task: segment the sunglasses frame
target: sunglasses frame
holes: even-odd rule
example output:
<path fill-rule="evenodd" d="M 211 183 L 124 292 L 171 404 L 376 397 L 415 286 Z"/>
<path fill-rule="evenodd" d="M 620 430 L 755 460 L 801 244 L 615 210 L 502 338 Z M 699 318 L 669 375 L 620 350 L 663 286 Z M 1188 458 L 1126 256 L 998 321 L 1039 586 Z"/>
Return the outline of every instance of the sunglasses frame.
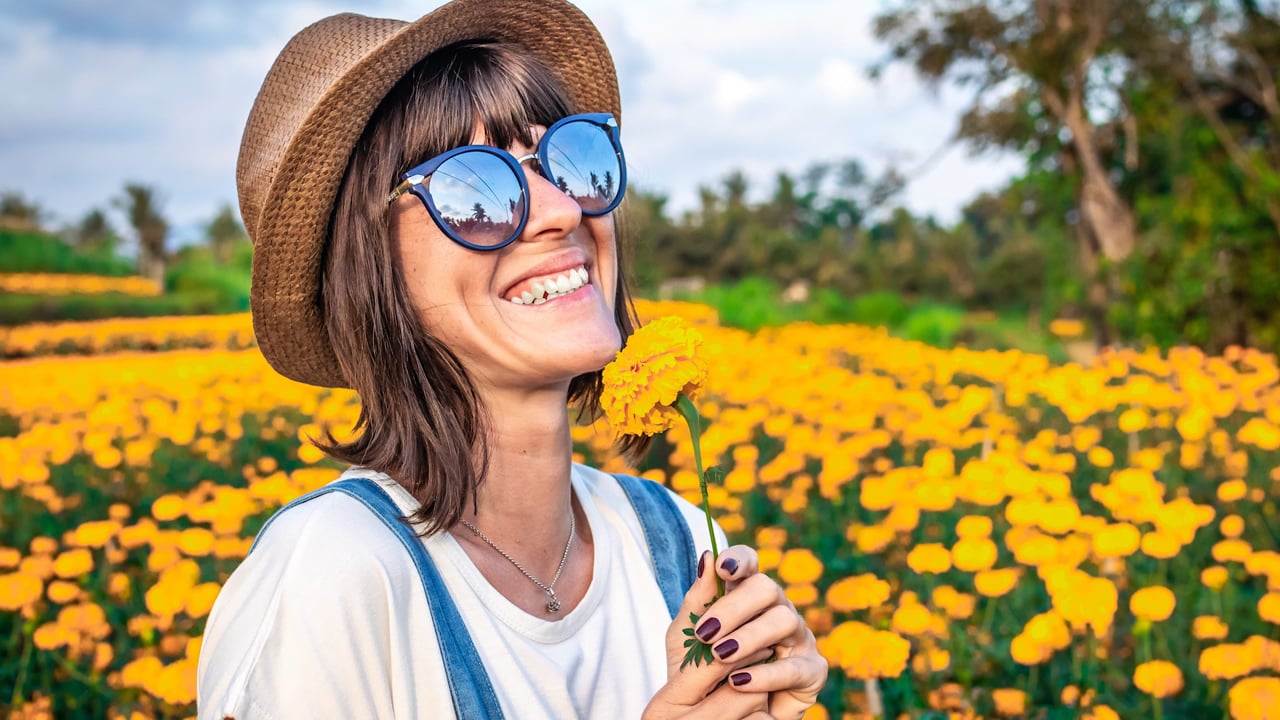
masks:
<path fill-rule="evenodd" d="M 616 194 L 607 206 L 599 210 L 589 211 L 579 205 L 583 215 L 600 216 L 610 213 L 619 205 L 625 193 L 627 176 L 625 157 L 620 141 L 620 131 L 616 120 L 610 113 L 587 113 L 567 116 L 552 124 L 542 136 L 534 153 L 518 158 L 505 150 L 487 145 L 467 145 L 452 149 L 410 169 L 401 176 L 401 181 L 388 196 L 389 204 L 408 191 L 420 199 L 436 224 L 450 239 L 467 248 L 479 251 L 498 250 L 510 244 L 523 234 L 529 218 L 528 198 L 531 191 L 521 164 L 534 158 L 539 161 L 538 173 L 556 187 L 556 179 L 548 174 L 550 165 L 548 141 L 560 128 L 575 122 L 587 122 L 605 130 L 619 163 L 619 175 Z M 446 162 L 460 154 L 478 152 L 494 155 L 504 162 L 513 173 L 519 184 L 522 212 L 519 222 L 510 236 L 497 245 L 479 245 L 466 240 L 448 226 L 433 199 L 425 181 Z"/>

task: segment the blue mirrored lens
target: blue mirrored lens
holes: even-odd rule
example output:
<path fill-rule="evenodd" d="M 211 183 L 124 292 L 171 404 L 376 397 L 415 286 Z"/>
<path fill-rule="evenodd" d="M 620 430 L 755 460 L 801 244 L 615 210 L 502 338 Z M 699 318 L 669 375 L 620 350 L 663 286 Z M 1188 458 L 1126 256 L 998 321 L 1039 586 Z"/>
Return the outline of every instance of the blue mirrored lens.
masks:
<path fill-rule="evenodd" d="M 559 127 L 548 141 L 546 172 L 559 189 L 577 202 L 586 212 L 601 212 L 610 205 L 620 192 L 621 172 L 620 161 L 606 130 L 598 125 L 587 121 L 573 121 Z"/>
<path fill-rule="evenodd" d="M 508 164 L 494 154 L 482 151 L 469 151 L 458 154 L 445 162 L 428 178 L 428 191 L 442 221 L 455 233 L 468 242 L 478 246 L 489 247 L 500 245 L 514 236 L 523 212 L 523 195 L 519 181 Z"/>

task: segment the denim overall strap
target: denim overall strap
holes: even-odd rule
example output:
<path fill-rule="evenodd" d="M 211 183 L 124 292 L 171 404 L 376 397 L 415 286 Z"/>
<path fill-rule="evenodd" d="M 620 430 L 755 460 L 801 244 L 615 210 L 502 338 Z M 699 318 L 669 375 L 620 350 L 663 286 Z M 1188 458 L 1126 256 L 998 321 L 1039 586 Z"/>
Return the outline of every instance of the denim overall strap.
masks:
<path fill-rule="evenodd" d="M 363 477 L 354 477 L 332 483 L 296 499 L 274 514 L 259 532 L 254 542 L 255 546 L 273 520 L 289 508 L 330 492 L 340 492 L 361 501 L 392 530 L 412 557 L 426 593 L 457 717 L 464 720 L 479 719 L 501 720 L 503 715 L 495 693 L 475 647 L 439 572 L 420 539 L 402 519 L 402 515 L 394 502 L 374 480 Z"/>
<path fill-rule="evenodd" d="M 614 474 L 620 485 L 628 496 L 639 518 L 654 563 L 656 576 L 670 615 L 674 619 L 682 604 L 684 596 L 695 580 L 696 549 L 688 524 L 668 490 L 662 485 L 654 481 L 622 474 Z"/>

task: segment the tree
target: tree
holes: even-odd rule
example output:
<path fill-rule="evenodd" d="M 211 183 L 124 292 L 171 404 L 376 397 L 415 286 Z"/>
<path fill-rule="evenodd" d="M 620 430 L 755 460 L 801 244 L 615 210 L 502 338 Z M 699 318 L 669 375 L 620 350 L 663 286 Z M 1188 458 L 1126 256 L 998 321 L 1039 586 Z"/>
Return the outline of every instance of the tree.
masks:
<path fill-rule="evenodd" d="M 27 200 L 21 192 L 9 191 L 0 195 L 0 227 L 25 231 L 38 231 L 41 226 L 41 221 L 44 213 L 35 202 Z"/>
<path fill-rule="evenodd" d="M 1082 262 L 1087 273 L 1098 277 L 1100 255 L 1112 267 L 1128 258 L 1134 247 L 1137 230 L 1133 207 L 1117 188 L 1115 146 L 1115 127 L 1127 127 L 1123 88 L 1128 78 L 1125 45 L 1134 34 L 1148 31 L 1145 2 L 1133 0 L 1013 0 L 994 5 L 976 0 L 912 0 L 875 18 L 875 35 L 889 44 L 892 59 L 910 62 L 920 76 L 936 84 L 946 79 L 976 89 L 974 100 L 962 119 L 956 136 L 978 149 L 994 146 L 1010 147 L 1034 158 L 1046 147 L 1059 149 L 1058 166 L 1076 179 L 1077 226 Z M 1105 311 L 1116 290 L 1114 273 L 1107 272 L 1090 288 L 1097 330 L 1106 331 Z M 1109 341 L 1105 332 L 1098 337 L 1101 344 Z"/>
<path fill-rule="evenodd" d="M 117 243 L 117 237 L 105 214 L 101 209 L 95 208 L 86 213 L 79 223 L 71 229 L 70 238 L 74 245 L 79 248 L 92 251 L 100 251 L 109 254 L 113 254 Z"/>
<path fill-rule="evenodd" d="M 237 243 L 248 241 L 246 233 L 235 212 L 230 205 L 225 203 L 205 228 L 207 241 L 218 263 L 225 265 L 231 262 Z"/>
<path fill-rule="evenodd" d="M 166 242 L 168 231 L 168 223 L 159 212 L 157 195 L 153 188 L 135 183 L 127 183 L 124 189 L 124 195 L 115 199 L 115 204 L 123 210 L 135 232 L 138 243 L 138 273 L 163 285 L 167 258 Z"/>

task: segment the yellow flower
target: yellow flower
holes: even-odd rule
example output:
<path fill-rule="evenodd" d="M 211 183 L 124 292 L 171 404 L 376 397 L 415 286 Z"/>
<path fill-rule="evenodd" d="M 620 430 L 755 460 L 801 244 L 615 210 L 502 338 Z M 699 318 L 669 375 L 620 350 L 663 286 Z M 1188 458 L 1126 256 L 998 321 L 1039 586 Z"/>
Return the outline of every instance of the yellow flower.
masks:
<path fill-rule="evenodd" d="M 43 583 L 39 577 L 19 571 L 0 576 L 0 610 L 9 611 L 16 611 L 40 598 L 44 590 Z"/>
<path fill-rule="evenodd" d="M 1083 716 L 1083 720 L 1120 720 L 1120 716 L 1112 709 L 1108 706 L 1104 705 L 1098 705 L 1089 709 Z"/>
<path fill-rule="evenodd" d="M 977 572 L 987 570 L 993 567 L 997 559 L 998 549 L 994 542 L 986 537 L 976 537 L 972 538 L 962 538 L 956 542 L 952 549 L 953 560 L 956 568 L 966 572 Z"/>
<path fill-rule="evenodd" d="M 1233 514 L 1223 518 L 1220 524 L 1220 530 L 1224 537 L 1229 538 L 1237 538 L 1244 532 L 1244 519 L 1239 515 Z"/>
<path fill-rule="evenodd" d="M 76 548 L 62 553 L 54 560 L 54 571 L 57 576 L 63 578 L 74 578 L 89 572 L 94 566 L 93 558 L 89 550 L 84 548 Z"/>
<path fill-rule="evenodd" d="M 1009 592 L 1016 586 L 1019 576 L 1017 569 L 1013 568 L 988 570 L 977 573 L 974 578 L 975 588 L 979 593 L 989 598 L 1001 597 Z"/>
<path fill-rule="evenodd" d="M 1257 667 L 1256 659 L 1246 646 L 1239 644 L 1221 644 L 1206 648 L 1200 653 L 1198 670 L 1207 678 L 1212 680 L 1233 679 L 1244 676 L 1252 672 Z"/>
<path fill-rule="evenodd" d="M 683 394 L 691 400 L 695 399 L 706 378 L 707 368 L 699 352 L 703 337 L 696 329 L 677 317 L 664 317 L 643 326 L 631 336 L 615 360 L 604 368 L 601 404 L 607 420 L 618 434 L 652 435 L 670 429 L 683 420 L 681 414 L 673 407 L 679 394 Z"/>
<path fill-rule="evenodd" d="M 1175 596 L 1168 588 L 1161 586 L 1153 586 L 1137 590 L 1132 596 L 1130 602 L 1130 608 L 1136 617 L 1153 622 L 1166 620 L 1171 616 L 1176 604 Z"/>
<path fill-rule="evenodd" d="M 913 548 L 908 555 L 907 562 L 911 569 L 917 573 L 927 573 L 938 574 L 943 573 L 951 568 L 951 554 L 943 545 L 936 543 L 922 543 Z"/>
<path fill-rule="evenodd" d="M 956 533 L 958 537 L 966 539 L 981 538 L 989 537 L 992 531 L 992 521 L 990 517 L 979 515 L 970 515 L 961 518 L 956 525 Z"/>
<path fill-rule="evenodd" d="M 1119 557 L 1126 557 L 1133 554 L 1139 547 L 1141 540 L 1141 533 L 1136 527 L 1128 523 L 1119 523 L 1103 527 L 1093 538 L 1093 550 L 1100 558 Z"/>
<path fill-rule="evenodd" d="M 1222 566 L 1215 565 L 1202 570 L 1200 577 L 1203 584 L 1210 589 L 1214 591 L 1220 590 L 1229 581 L 1229 575 L 1227 569 Z"/>
<path fill-rule="evenodd" d="M 1134 675 L 1134 684 L 1142 691 L 1156 698 L 1165 698 L 1176 694 L 1183 689 L 1183 676 L 1179 668 L 1172 663 L 1160 659 L 1143 663 L 1135 668 Z"/>
<path fill-rule="evenodd" d="M 793 549 L 785 552 L 781 560 L 778 571 L 779 577 L 787 583 L 792 584 L 806 584 L 813 583 L 821 577 L 823 569 L 823 564 L 810 549 Z"/>
<path fill-rule="evenodd" d="M 1228 626 L 1217 616 L 1209 615 L 1195 617 L 1193 624 L 1192 632 L 1194 637 L 1201 640 L 1220 640 L 1227 637 L 1229 630 Z"/>
<path fill-rule="evenodd" d="M 1027 704 L 1027 697 L 1025 692 L 1019 689 L 1001 688 L 992 691 L 992 698 L 997 714 L 1008 717 L 1025 715 Z"/>
<path fill-rule="evenodd" d="M 849 621 L 836 626 L 830 634 L 818 640 L 818 649 L 834 666 L 842 668 L 848 677 L 857 679 L 884 678 L 897 677 L 905 670 L 910 652 L 910 642 L 893 632 L 879 631 L 861 622 Z"/>
<path fill-rule="evenodd" d="M 1275 708 L 1280 708 L 1280 678 L 1272 677 L 1250 677 L 1237 682 L 1228 693 L 1230 713 L 1233 720 L 1273 720 L 1278 716 Z"/>
<path fill-rule="evenodd" d="M 871 574 L 864 574 L 842 579 L 831 585 L 826 596 L 828 606 L 833 610 L 840 612 L 847 612 L 872 608 L 882 605 L 889 599 L 891 590 L 888 583 Z"/>
<path fill-rule="evenodd" d="M 1258 601 L 1258 612 L 1261 619 L 1271 623 L 1280 624 L 1280 592 L 1273 591 L 1266 594 Z"/>
<path fill-rule="evenodd" d="M 933 619 L 931 614 L 926 607 L 916 602 L 902 604 L 892 615 L 892 628 L 896 631 L 906 635 L 920 635 L 928 629 Z"/>

